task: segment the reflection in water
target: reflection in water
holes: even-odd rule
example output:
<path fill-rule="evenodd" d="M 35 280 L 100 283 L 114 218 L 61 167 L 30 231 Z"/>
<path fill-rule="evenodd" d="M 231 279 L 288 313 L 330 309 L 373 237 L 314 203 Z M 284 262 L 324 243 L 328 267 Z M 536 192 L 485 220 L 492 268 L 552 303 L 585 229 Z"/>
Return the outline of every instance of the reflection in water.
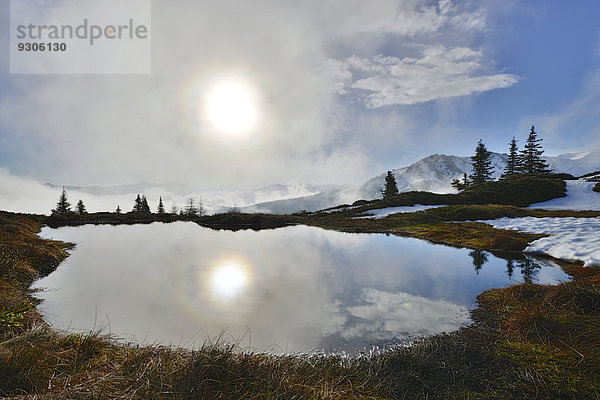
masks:
<path fill-rule="evenodd" d="M 249 283 L 249 267 L 245 262 L 238 258 L 228 258 L 218 262 L 212 272 L 209 279 L 211 292 L 216 300 L 227 301 L 232 300 L 239 297 L 247 287 Z"/>
<path fill-rule="evenodd" d="M 240 345 L 274 353 L 319 350 L 342 350 L 353 353 L 368 346 L 406 340 L 415 336 L 454 330 L 469 323 L 468 310 L 473 307 L 475 297 L 485 289 L 507 285 L 513 282 L 506 272 L 506 261 L 486 253 L 435 245 L 419 240 L 379 234 L 348 234 L 301 226 L 265 231 L 212 231 L 192 223 L 180 223 L 124 226 L 87 226 L 42 230 L 46 236 L 77 243 L 77 247 L 56 272 L 38 282 L 37 286 L 53 289 L 40 294 L 48 320 L 57 327 L 88 330 L 103 324 L 115 335 L 144 341 L 198 347 L 207 339 L 223 335 L 225 340 L 241 341 Z M 520 260 L 522 280 L 551 283 L 568 277 L 558 269 Z M 477 274 L 473 273 L 473 265 L 478 265 Z"/>
<path fill-rule="evenodd" d="M 508 259 L 507 262 L 506 267 L 507 275 L 509 279 L 512 279 L 513 274 L 514 270 L 514 260 L 512 259 Z"/>
<path fill-rule="evenodd" d="M 479 274 L 480 271 L 482 267 L 488 260 L 488 258 L 487 253 L 481 250 L 473 250 L 469 252 L 469 254 L 472 258 L 472 262 L 476 273 Z"/>
<path fill-rule="evenodd" d="M 509 279 L 512 279 L 516 262 L 518 267 L 520 268 L 522 278 L 524 282 L 530 283 L 534 280 L 536 275 L 541 268 L 541 265 L 540 265 L 530 258 L 526 256 L 522 256 L 522 258 L 517 260 L 515 259 L 508 259 L 506 265 L 506 272 Z M 483 266 L 488 260 L 488 253 L 481 250 L 473 250 L 468 253 L 471 258 L 476 274 L 479 274 Z"/>
<path fill-rule="evenodd" d="M 541 268 L 541 266 L 528 258 L 524 258 L 526 259 L 518 261 L 518 264 L 521 270 L 521 274 L 525 282 L 529 283 L 533 282 L 535 277 Z"/>

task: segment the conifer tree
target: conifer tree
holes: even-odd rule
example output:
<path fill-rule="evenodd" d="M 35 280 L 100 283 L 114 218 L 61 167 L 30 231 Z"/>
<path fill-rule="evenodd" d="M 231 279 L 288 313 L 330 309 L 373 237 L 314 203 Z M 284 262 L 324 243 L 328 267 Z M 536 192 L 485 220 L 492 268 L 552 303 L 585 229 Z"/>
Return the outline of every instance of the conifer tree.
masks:
<path fill-rule="evenodd" d="M 544 152 L 540 143 L 543 139 L 538 138 L 533 126 L 532 126 L 524 148 L 520 153 L 519 168 L 518 167 L 519 172 L 531 174 L 547 174 L 551 172 L 546 161 L 541 158 L 541 156 Z"/>
<path fill-rule="evenodd" d="M 71 206 L 67 199 L 67 196 L 65 188 L 63 186 L 62 191 L 62 192 L 59 198 L 56 209 L 52 210 L 53 213 L 58 214 L 64 214 L 68 212 L 71 212 Z"/>
<path fill-rule="evenodd" d="M 479 274 L 480 271 L 485 263 L 488 262 L 488 257 L 486 253 L 484 251 L 480 250 L 472 250 L 469 254 L 472 258 L 472 263 L 474 267 L 476 273 Z"/>
<path fill-rule="evenodd" d="M 472 183 L 475 185 L 481 184 L 491 180 L 491 176 L 493 172 L 493 169 L 491 165 L 491 153 L 487 149 L 484 144 L 482 140 L 480 139 L 477 146 L 475 155 L 471 157 L 472 163 L 473 174 L 471 176 Z"/>
<path fill-rule="evenodd" d="M 513 137 L 509 145 L 509 151 L 507 163 L 502 177 L 507 177 L 514 174 L 518 172 L 519 162 L 520 161 L 518 151 L 517 140 Z"/>
<path fill-rule="evenodd" d="M 514 270 L 514 262 L 512 259 L 508 259 L 510 260 L 507 260 L 506 271 L 507 269 L 507 275 L 509 279 L 512 279 L 513 274 Z"/>
<path fill-rule="evenodd" d="M 143 209 L 141 196 L 138 194 L 136 198 L 134 203 L 133 212 L 142 212 Z"/>
<path fill-rule="evenodd" d="M 120 214 L 121 212 L 120 206 L 118 205 L 115 211 L 115 213 Z"/>
<path fill-rule="evenodd" d="M 184 211 L 182 210 L 185 216 L 197 216 L 198 214 L 198 210 L 195 204 L 194 198 L 190 198 L 187 203 Z"/>
<path fill-rule="evenodd" d="M 384 199 L 389 198 L 393 196 L 398 194 L 399 192 L 396 181 L 391 171 L 388 171 L 386 176 L 385 179 L 385 186 L 384 190 L 381 190 Z"/>
<path fill-rule="evenodd" d="M 165 209 L 162 201 L 162 197 L 159 197 L 159 201 L 157 211 L 157 213 L 161 215 L 164 214 L 165 214 Z"/>
<path fill-rule="evenodd" d="M 85 206 L 82 200 L 80 199 L 77 204 L 76 207 L 76 213 L 80 215 L 87 214 L 87 211 Z"/>
<path fill-rule="evenodd" d="M 147 199 L 145 195 L 142 195 L 141 202 L 141 212 L 147 213 L 151 213 L 151 212 Z"/>
<path fill-rule="evenodd" d="M 457 179 L 452 180 L 451 184 L 452 186 L 453 187 L 459 191 L 463 191 L 467 189 L 471 186 L 471 182 L 466 172 L 465 171 L 462 181 L 461 181 Z"/>
<path fill-rule="evenodd" d="M 198 200 L 197 209 L 197 214 L 198 216 L 202 216 L 205 215 L 205 208 L 204 210 L 202 199 L 200 199 Z"/>
<path fill-rule="evenodd" d="M 172 207 L 171 206 L 171 211 L 170 213 L 174 215 L 177 215 L 178 213 L 178 209 L 176 205 L 174 203 Z"/>

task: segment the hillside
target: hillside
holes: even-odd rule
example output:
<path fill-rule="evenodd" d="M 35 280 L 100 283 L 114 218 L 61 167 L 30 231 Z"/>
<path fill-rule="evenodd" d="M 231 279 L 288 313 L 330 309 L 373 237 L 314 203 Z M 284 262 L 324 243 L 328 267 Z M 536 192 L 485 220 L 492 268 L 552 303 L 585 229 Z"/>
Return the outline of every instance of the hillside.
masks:
<path fill-rule="evenodd" d="M 462 157 L 451 155 L 435 154 L 424 158 L 408 166 L 392 170 L 399 188 L 400 192 L 415 191 L 427 191 L 437 193 L 449 193 L 453 192 L 450 182 L 455 178 L 460 178 L 465 172 L 471 174 L 471 161 L 469 156 Z M 301 210 L 314 211 L 331 207 L 341 204 L 350 204 L 359 199 L 374 199 L 382 197 L 380 191 L 384 186 L 385 172 L 355 187 L 348 187 L 297 198 L 261 203 L 244 210 L 250 212 L 257 210 L 262 212 L 285 213 L 291 213 Z M 556 157 L 544 157 L 554 172 L 569 173 L 575 176 L 579 176 L 593 171 L 600 170 L 600 151 L 562 154 Z M 491 157 L 494 170 L 493 178 L 498 178 L 502 173 L 506 164 L 507 154 L 492 153 Z"/>

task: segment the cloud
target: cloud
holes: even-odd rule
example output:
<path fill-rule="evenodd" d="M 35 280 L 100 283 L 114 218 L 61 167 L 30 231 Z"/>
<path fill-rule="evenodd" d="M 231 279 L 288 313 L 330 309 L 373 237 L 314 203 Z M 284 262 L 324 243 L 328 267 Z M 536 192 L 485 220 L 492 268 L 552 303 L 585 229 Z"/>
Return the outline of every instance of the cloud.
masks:
<path fill-rule="evenodd" d="M 447 48 L 441 45 L 419 46 L 420 54 L 416 57 L 406 57 L 402 58 L 379 55 L 370 59 L 353 56 L 346 59 L 344 64 L 337 60 L 332 60 L 332 65 L 339 70 L 352 71 L 354 76 L 359 76 L 352 81 L 347 74 L 341 75 L 347 83 L 337 93 L 343 93 L 347 90 L 355 89 L 368 92 L 364 100 L 365 104 L 369 109 L 392 105 L 410 105 L 440 99 L 477 93 L 511 86 L 518 81 L 518 76 L 511 74 L 478 74 L 484 67 L 481 62 L 482 52 L 464 47 Z"/>
<path fill-rule="evenodd" d="M 315 0 L 294 3 L 263 0 L 252 2 L 213 1 L 199 2 L 181 0 L 176 7 L 170 1 L 152 1 L 152 75 L 105 75 L 7 76 L 0 99 L 0 156 L 11 171 L 59 184 L 82 183 L 184 182 L 196 187 L 232 187 L 253 188 L 273 183 L 305 182 L 318 183 L 357 183 L 381 171 L 380 154 L 390 152 L 389 139 L 405 144 L 417 124 L 397 109 L 393 115 L 373 114 L 371 110 L 386 105 L 405 105 L 507 87 L 517 81 L 513 75 L 488 73 L 485 49 L 471 49 L 471 35 L 485 30 L 486 13 L 444 0 L 433 6 L 420 0 L 400 3 L 394 0 L 336 0 L 325 3 Z M 216 82 L 241 78 L 256 88 L 261 122 L 246 138 L 227 138 L 202 118 L 203 97 Z M 410 20 L 411 41 L 401 45 L 383 29 L 370 29 L 391 15 Z M 54 2 L 56 16 L 70 2 Z M 410 123 L 392 126 L 390 120 Z M 424 28 L 430 19 L 434 30 Z M 0 40 L 0 48 L 6 45 L 6 38 Z M 444 34 L 451 29 L 456 36 Z"/>
<path fill-rule="evenodd" d="M 466 11 L 462 11 L 449 0 L 443 0 L 436 4 L 431 6 L 425 6 L 415 10 L 404 11 L 400 10 L 395 16 L 382 19 L 368 25 L 361 29 L 367 32 L 392 34 L 400 36 L 413 36 L 419 34 L 429 34 L 438 33 L 444 27 L 454 28 L 465 32 L 472 31 L 482 31 L 486 29 L 486 14 L 484 10 Z"/>
<path fill-rule="evenodd" d="M 358 318 L 356 323 L 345 327 L 341 335 L 347 339 L 365 337 L 382 340 L 388 338 L 420 334 L 433 334 L 453 331 L 469 323 L 470 320 L 468 310 L 463 307 L 444 300 L 434 300 L 419 296 L 401 292 L 393 293 L 368 288 L 361 291 L 361 299 L 367 304 L 348 308 L 347 310 L 352 317 Z"/>

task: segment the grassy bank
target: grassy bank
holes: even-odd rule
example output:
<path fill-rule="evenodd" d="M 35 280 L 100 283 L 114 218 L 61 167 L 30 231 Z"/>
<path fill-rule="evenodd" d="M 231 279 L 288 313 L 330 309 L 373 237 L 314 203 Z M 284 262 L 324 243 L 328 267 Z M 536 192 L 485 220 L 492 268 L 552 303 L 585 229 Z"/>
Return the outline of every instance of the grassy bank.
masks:
<path fill-rule="evenodd" d="M 256 230 L 277 228 L 297 224 L 299 220 L 298 216 L 288 215 L 258 214 L 249 214 L 234 212 L 200 216 L 193 216 L 173 214 L 157 214 L 140 212 L 118 213 L 100 212 L 80 215 L 72 213 L 58 215 L 54 214 L 40 220 L 53 228 L 64 226 L 76 226 L 89 224 L 100 225 L 121 225 L 148 224 L 156 222 L 168 223 L 180 221 L 193 222 L 199 225 L 213 229 L 226 229 L 230 230 L 251 229 Z"/>
<path fill-rule="evenodd" d="M 483 223 L 465 222 L 476 220 L 485 220 L 506 217 L 600 217 L 600 211 L 583 211 L 524 209 L 519 207 L 493 204 L 486 205 L 454 205 L 430 209 L 411 213 L 393 214 L 386 217 L 377 219 L 367 218 L 355 218 L 363 215 L 361 209 L 353 209 L 335 213 L 322 213 L 303 220 L 304 224 L 335 230 L 347 232 L 376 233 L 386 233 L 423 239 L 438 243 L 461 247 L 467 247 L 495 252 L 522 252 L 530 242 L 545 236 L 540 235 L 497 229 Z"/>
<path fill-rule="evenodd" d="M 451 205 L 494 204 L 524 207 L 534 203 L 541 202 L 566 195 L 566 184 L 561 176 L 551 175 L 546 176 L 524 175 L 513 175 L 508 178 L 485 183 L 456 194 L 442 194 L 419 191 L 404 192 L 384 199 L 368 200 L 360 200 L 354 203 L 352 210 L 347 210 L 348 205 L 336 207 L 326 210 L 331 211 L 359 213 L 381 208 L 403 206 L 408 206 L 416 204 L 431 205 Z"/>
<path fill-rule="evenodd" d="M 208 344 L 196 351 L 157 346 L 141 346 L 119 342 L 100 334 L 66 334 L 55 332 L 43 323 L 28 287 L 33 280 L 54 270 L 67 255 L 68 245 L 38 238 L 39 225 L 27 217 L 2 214 L 0 218 L 1 257 L 0 262 L 1 299 L 0 316 L 0 395 L 13 398 L 66 399 L 392 399 L 419 398 L 441 399 L 510 398 L 599 398 L 600 344 L 600 269 L 571 265 L 567 269 L 574 281 L 555 286 L 526 284 L 484 292 L 479 298 L 479 308 L 474 312 L 474 325 L 452 333 L 433 336 L 379 355 L 354 358 L 315 355 L 273 356 L 241 352 L 224 343 Z"/>

